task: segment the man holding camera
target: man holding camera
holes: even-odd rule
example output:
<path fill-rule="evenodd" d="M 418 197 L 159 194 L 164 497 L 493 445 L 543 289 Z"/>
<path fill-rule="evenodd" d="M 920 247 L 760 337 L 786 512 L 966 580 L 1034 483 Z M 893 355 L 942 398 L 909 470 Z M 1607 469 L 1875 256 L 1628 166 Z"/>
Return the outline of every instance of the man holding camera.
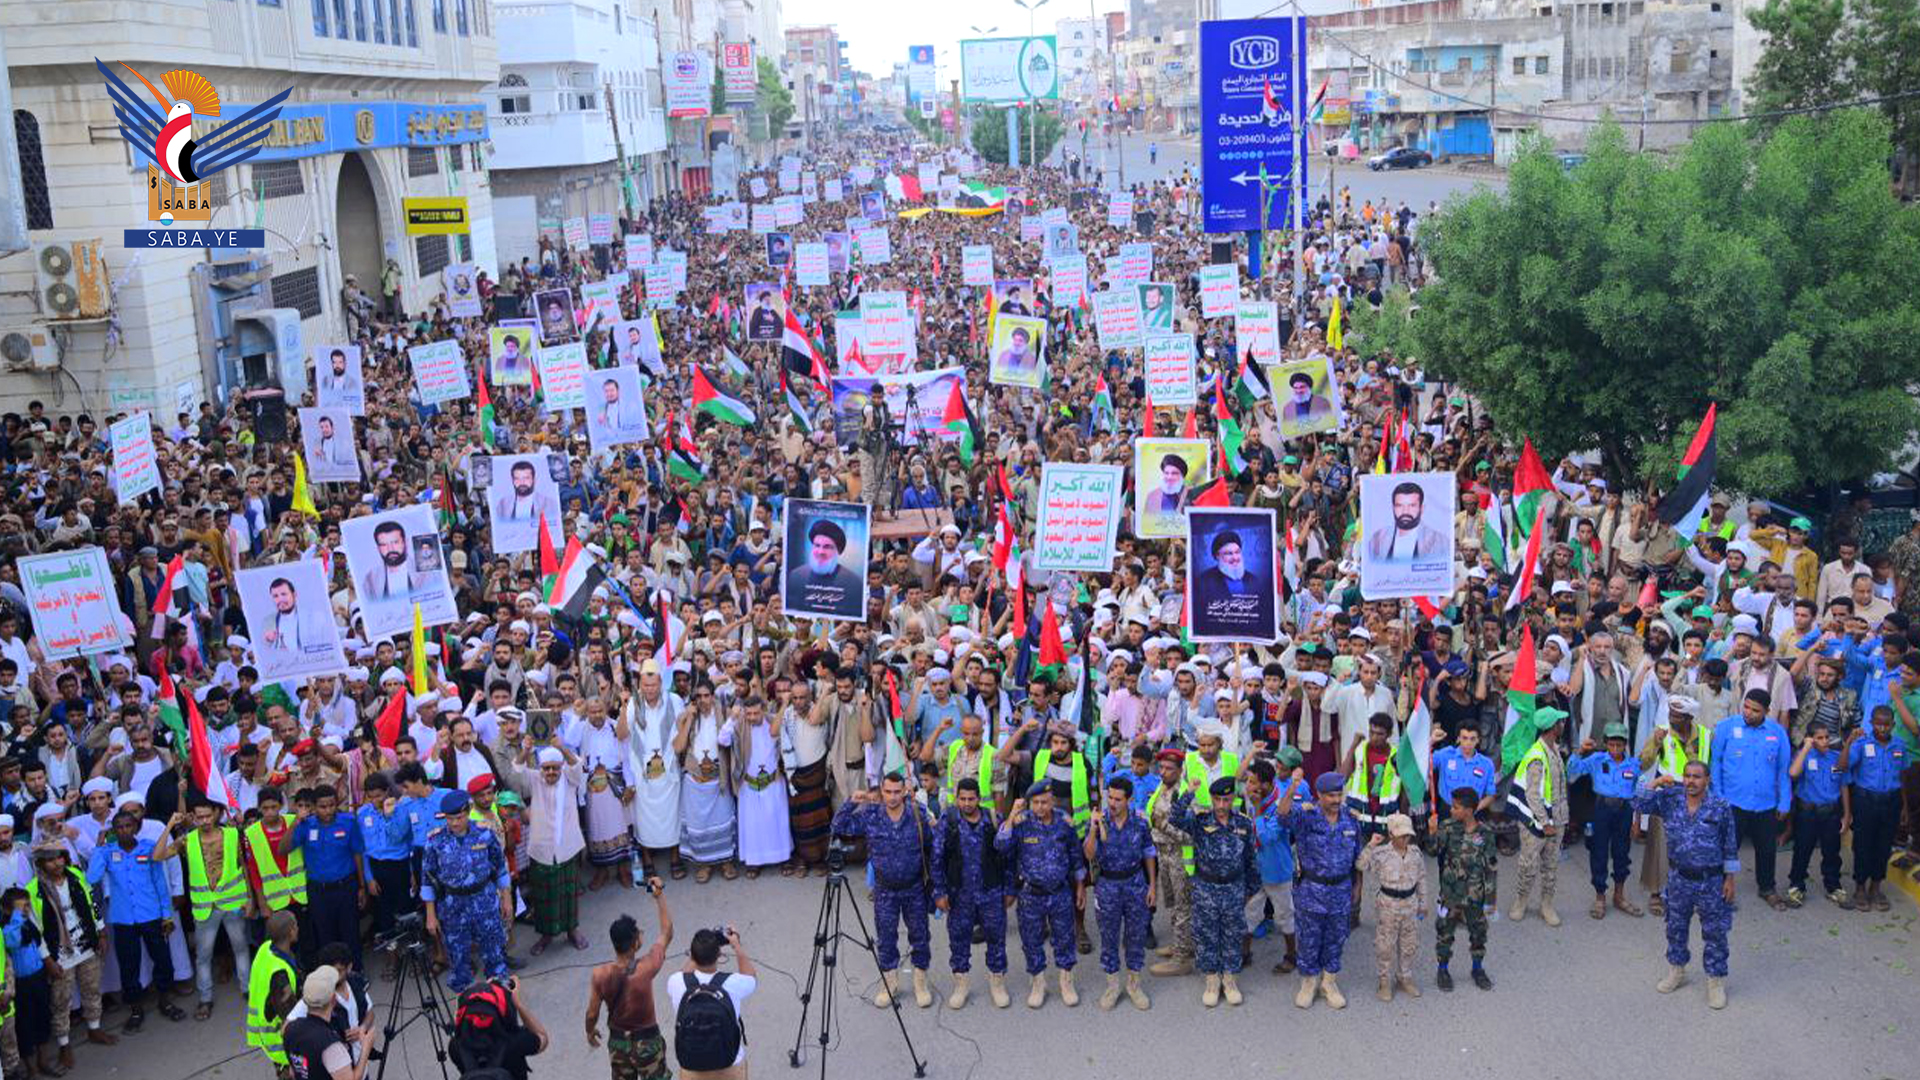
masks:
<path fill-rule="evenodd" d="M 676 1015 L 675 1049 L 681 1080 L 746 1080 L 747 1049 L 740 1009 L 757 987 L 757 972 L 733 927 L 724 930 L 704 928 L 693 934 L 687 964 L 668 984 L 669 998 Z M 717 971 L 723 943 L 732 948 L 736 961 L 736 972 Z"/>
<path fill-rule="evenodd" d="M 586 1039 L 590 1048 L 600 1046 L 598 1027 L 602 1002 L 608 1009 L 608 1046 L 613 1080 L 661 1080 L 669 1075 L 665 1060 L 665 1043 L 657 1023 L 652 981 L 662 969 L 673 932 L 671 917 L 664 900 L 662 881 L 651 876 L 646 883 L 656 902 L 660 930 L 651 948 L 642 953 L 640 928 L 631 916 L 622 914 L 609 928 L 616 959 L 593 968 L 585 1020 Z"/>

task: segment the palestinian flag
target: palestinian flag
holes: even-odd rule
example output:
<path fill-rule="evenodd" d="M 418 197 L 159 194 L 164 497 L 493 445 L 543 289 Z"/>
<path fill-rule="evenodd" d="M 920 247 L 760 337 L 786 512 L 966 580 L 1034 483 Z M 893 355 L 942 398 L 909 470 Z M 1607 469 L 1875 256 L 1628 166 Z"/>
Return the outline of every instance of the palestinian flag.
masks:
<path fill-rule="evenodd" d="M 1414 710 L 1402 730 L 1394 759 L 1409 806 L 1419 807 L 1428 803 L 1428 779 L 1430 775 L 1431 741 L 1433 721 L 1423 695 L 1416 689 Z"/>
<path fill-rule="evenodd" d="M 1103 374 L 1097 374 L 1092 403 L 1094 427 L 1099 428 L 1103 416 L 1110 424 L 1115 414 L 1111 392 Z"/>
<path fill-rule="evenodd" d="M 1515 523 L 1523 536 L 1529 533 L 1538 515 L 1537 511 L 1544 498 L 1553 491 L 1550 476 L 1529 438 L 1524 440 L 1520 461 L 1516 470 L 1513 482 Z"/>
<path fill-rule="evenodd" d="M 206 723 L 191 695 L 184 697 L 188 718 L 190 736 L 188 753 L 191 767 L 191 781 L 194 787 L 204 793 L 209 800 L 231 811 L 240 810 L 239 801 L 229 786 L 225 773 L 216 767 L 212 744 Z"/>
<path fill-rule="evenodd" d="M 1263 77 L 1263 100 L 1268 112 L 1276 115 L 1282 112 L 1282 107 L 1272 87 L 1270 78 Z"/>
<path fill-rule="evenodd" d="M 723 422 L 743 427 L 754 425 L 758 419 L 754 411 L 744 400 L 730 396 L 717 388 L 701 367 L 694 366 L 692 381 L 692 404 L 695 411 L 704 412 Z"/>
<path fill-rule="evenodd" d="M 989 185 L 976 181 L 967 181 L 962 183 L 956 200 L 957 206 L 962 212 L 971 211 L 978 214 L 1003 210 L 1008 197 L 1006 188 L 1002 186 Z"/>
<path fill-rule="evenodd" d="M 1230 488 L 1225 478 L 1220 477 L 1194 495 L 1190 502 L 1190 506 L 1203 507 L 1230 507 Z"/>
<path fill-rule="evenodd" d="M 918 202 L 923 201 L 924 196 L 917 175 L 902 173 L 897 177 L 902 194 L 902 198 L 908 201 Z"/>
<path fill-rule="evenodd" d="M 790 418 L 794 428 L 804 434 L 810 434 L 815 430 L 807 409 L 789 386 L 784 368 L 780 376 L 780 385 L 782 394 L 788 409 Z"/>
<path fill-rule="evenodd" d="M 1233 416 L 1226 403 L 1220 383 L 1216 382 L 1214 389 L 1214 415 L 1220 438 L 1221 451 L 1231 475 L 1238 477 L 1245 471 L 1247 463 L 1241 451 L 1245 440 L 1244 432 Z"/>
<path fill-rule="evenodd" d="M 1282 578 L 1288 596 L 1298 595 L 1300 588 L 1301 564 L 1295 541 L 1295 528 L 1288 526 L 1285 533 L 1282 569 Z"/>
<path fill-rule="evenodd" d="M 1500 770 L 1502 775 L 1512 772 L 1535 738 L 1533 719 L 1536 707 L 1537 679 L 1537 659 L 1531 624 L 1523 624 L 1521 641 L 1506 695 L 1505 734 L 1500 749 Z"/>
<path fill-rule="evenodd" d="M 1698 530 L 1699 524 L 1709 507 L 1711 490 L 1717 467 L 1717 442 L 1715 431 L 1717 402 L 1709 407 L 1682 460 L 1677 485 L 1660 500 L 1657 512 L 1660 520 L 1676 529 L 1683 537 L 1691 539 Z"/>
<path fill-rule="evenodd" d="M 484 446 L 490 451 L 497 449 L 495 430 L 495 410 L 491 400 L 485 373 L 485 361 L 476 363 L 478 415 L 481 438 Z"/>
<path fill-rule="evenodd" d="M 185 754 L 190 746 L 189 732 L 185 723 L 177 690 L 167 670 L 162 666 L 159 671 L 155 697 L 159 717 L 173 737 L 175 752 Z"/>
<path fill-rule="evenodd" d="M 980 436 L 980 430 L 962 390 L 961 380 L 954 378 L 943 413 L 942 422 L 944 429 L 960 434 L 957 450 L 964 466 L 969 468 L 973 465 Z"/>
<path fill-rule="evenodd" d="M 1057 679 L 1064 674 L 1068 658 L 1066 653 L 1054 604 L 1049 599 L 1043 605 L 1037 661 L 1033 674 L 1035 678 Z"/>
<path fill-rule="evenodd" d="M 1506 600 L 1505 609 L 1510 611 L 1522 604 L 1531 592 L 1544 535 L 1546 531 L 1545 518 L 1546 507 L 1543 503 L 1537 508 L 1535 520 L 1530 530 L 1519 573 L 1513 585 L 1513 590 Z"/>
<path fill-rule="evenodd" d="M 459 521 L 459 512 L 453 489 L 451 470 L 443 463 L 441 469 L 439 488 L 436 494 L 435 501 L 439 527 L 444 530 L 450 529 Z"/>
<path fill-rule="evenodd" d="M 1483 526 L 1482 541 L 1483 549 L 1495 558 L 1497 570 L 1503 571 L 1510 570 L 1511 553 L 1506 518 L 1506 507 L 1502 504 L 1498 492 L 1494 492 L 1491 505 L 1487 509 Z"/>
<path fill-rule="evenodd" d="M 176 554 L 168 564 L 164 573 L 160 587 L 154 599 L 149 636 L 156 640 L 164 638 L 169 619 L 183 618 L 187 615 L 185 574 L 183 554 Z M 295 460 L 297 465 L 301 457 L 296 451 Z M 176 606 L 176 590 L 179 594 L 180 603 Z"/>
<path fill-rule="evenodd" d="M 793 309 L 789 307 L 786 312 L 781 347 L 782 363 L 787 370 L 813 378 L 823 392 L 829 390 L 828 370 L 821 352 L 807 336 Z"/>
<path fill-rule="evenodd" d="M 751 378 L 751 369 L 730 346 L 723 346 L 724 361 L 722 367 L 726 374 L 740 381 L 744 382 Z"/>
<path fill-rule="evenodd" d="M 676 421 L 671 415 L 668 422 L 669 435 L 668 469 L 671 474 L 691 483 L 698 483 L 705 479 L 704 465 L 696 444 L 692 441 L 684 419 Z"/>
<path fill-rule="evenodd" d="M 1197 409 L 1189 408 L 1182 428 L 1181 439 L 1197 439 L 1199 436 L 1197 420 Z"/>
<path fill-rule="evenodd" d="M 405 731 L 405 718 L 408 695 L 403 687 L 394 693 L 384 706 L 375 721 L 375 737 L 380 746 L 391 751 L 397 745 L 397 740 Z"/>
<path fill-rule="evenodd" d="M 541 575 L 544 581 L 550 582 L 558 570 L 558 562 L 546 516 L 542 513 L 538 520 L 538 558 Z"/>
<path fill-rule="evenodd" d="M 559 613 L 575 621 L 583 620 L 588 601 L 594 590 L 605 577 L 604 567 L 592 555 L 584 550 L 578 537 L 570 537 L 547 599 L 548 604 Z"/>
<path fill-rule="evenodd" d="M 1239 369 L 1234 386 L 1234 393 L 1242 408 L 1250 408 L 1258 401 L 1267 397 L 1269 390 L 1264 373 L 1259 365 L 1251 363 L 1244 355 L 1240 361 Z"/>

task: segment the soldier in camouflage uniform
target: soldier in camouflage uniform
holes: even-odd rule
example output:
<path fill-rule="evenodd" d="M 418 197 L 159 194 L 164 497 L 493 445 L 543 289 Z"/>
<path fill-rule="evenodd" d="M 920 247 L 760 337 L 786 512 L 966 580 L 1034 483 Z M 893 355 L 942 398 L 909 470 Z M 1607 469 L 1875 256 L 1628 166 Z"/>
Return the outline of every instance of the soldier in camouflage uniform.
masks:
<path fill-rule="evenodd" d="M 1391 1002 L 1395 983 L 1407 996 L 1421 996 L 1413 977 L 1412 967 L 1417 949 L 1416 921 L 1424 919 L 1429 900 L 1423 853 L 1411 843 L 1414 830 L 1410 816 L 1396 813 L 1386 817 L 1386 832 L 1373 834 L 1361 860 L 1365 880 L 1376 886 L 1375 908 L 1376 924 L 1375 947 L 1379 1000 Z"/>
<path fill-rule="evenodd" d="M 1044 779 L 1034 783 L 1025 799 L 1017 801 L 995 837 L 995 848 L 1012 867 L 1018 886 L 1018 929 L 1026 966 L 1032 981 L 1027 1003 L 1031 1009 L 1043 1006 L 1046 994 L 1044 975 L 1049 940 L 1063 1004 L 1074 1007 L 1079 1001 L 1072 970 L 1077 960 L 1074 912 L 1084 908 L 1087 873 L 1083 850 L 1072 824 L 1064 814 L 1056 812 L 1052 783 Z"/>
<path fill-rule="evenodd" d="M 1673 993 L 1686 981 L 1685 967 L 1689 959 L 1688 939 L 1691 920 L 1697 912 L 1700 921 L 1703 965 L 1708 976 L 1707 1003 L 1711 1009 L 1726 1007 L 1724 980 L 1728 972 L 1729 936 L 1734 911 L 1735 879 L 1740 870 L 1738 841 L 1732 809 L 1725 799 L 1711 793 L 1706 763 L 1696 760 L 1687 762 L 1683 781 L 1663 775 L 1634 797 L 1634 812 L 1661 817 L 1666 827 L 1672 864 L 1665 903 L 1668 974 L 1655 985 L 1660 993 Z"/>
<path fill-rule="evenodd" d="M 1493 834 L 1479 823 L 1475 815 L 1479 796 L 1473 788 L 1461 787 L 1451 794 L 1449 819 L 1434 837 L 1434 851 L 1441 867 L 1439 892 L 1441 911 L 1437 924 L 1436 958 L 1438 963 L 1436 985 L 1443 991 L 1452 991 L 1453 983 L 1449 968 L 1455 936 L 1462 923 L 1467 926 L 1474 984 L 1484 990 L 1491 990 L 1493 983 L 1483 966 L 1488 928 L 1486 909 L 1495 895 L 1497 848 Z"/>
<path fill-rule="evenodd" d="M 1172 929 L 1172 941 L 1155 952 L 1165 958 L 1148 969 L 1154 976 L 1181 976 L 1192 972 L 1194 955 L 1192 893 L 1193 856 L 1190 838 L 1171 823 L 1175 797 L 1181 793 L 1185 754 L 1176 748 L 1159 750 L 1156 764 L 1161 781 L 1148 802 L 1147 813 L 1151 839 L 1159 855 L 1157 899 L 1168 912 Z"/>
<path fill-rule="evenodd" d="M 1910 616 L 1920 616 L 1920 587 L 1915 587 L 1914 583 L 1920 580 L 1920 511 L 1915 511 L 1909 530 L 1890 545 L 1887 552 L 1895 581 L 1907 581 L 1908 585 L 1900 595 L 1899 607 Z"/>
<path fill-rule="evenodd" d="M 1223 994 L 1229 1005 L 1240 1005 L 1243 999 L 1235 979 L 1244 962 L 1240 945 L 1247 900 L 1260 891 L 1261 883 L 1255 852 L 1256 840 L 1251 819 L 1234 810 L 1236 779 L 1222 775 L 1209 786 L 1211 809 L 1197 814 L 1192 809 L 1194 792 L 1183 793 L 1175 803 L 1171 823 L 1189 836 L 1194 852 L 1193 916 L 1197 927 L 1199 966 L 1206 976 L 1202 1002 L 1207 1008 L 1216 1006 Z"/>

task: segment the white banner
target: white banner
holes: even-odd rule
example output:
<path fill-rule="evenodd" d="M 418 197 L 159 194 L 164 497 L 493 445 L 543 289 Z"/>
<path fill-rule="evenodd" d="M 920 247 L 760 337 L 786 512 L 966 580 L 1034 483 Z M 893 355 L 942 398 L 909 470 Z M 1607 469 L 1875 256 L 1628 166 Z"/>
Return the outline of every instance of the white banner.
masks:
<path fill-rule="evenodd" d="M 1233 316 L 1236 312 L 1239 301 L 1238 265 L 1229 263 L 1208 265 L 1201 268 L 1199 275 L 1200 279 L 1201 306 L 1203 318 L 1219 318 Z"/>
<path fill-rule="evenodd" d="M 981 244 L 963 246 L 963 284 L 970 286 L 990 286 L 994 281 L 994 253 L 991 245 Z"/>
<path fill-rule="evenodd" d="M 1101 573 L 1110 571 L 1120 519 L 1127 503 L 1123 495 L 1123 470 L 1122 466 L 1076 464 L 1050 461 L 1042 465 L 1039 512 L 1035 531 L 1034 566 L 1038 570 Z"/>
<path fill-rule="evenodd" d="M 824 241 L 801 242 L 795 246 L 795 279 L 799 286 L 824 286 L 829 283 L 828 246 Z"/>
<path fill-rule="evenodd" d="M 104 549 L 96 546 L 20 557 L 15 562 L 29 607 L 33 629 L 48 660 L 117 650 L 131 646 L 130 626 L 124 625 L 113 578 Z"/>
<path fill-rule="evenodd" d="M 1185 334 L 1152 334 L 1144 336 L 1144 369 L 1147 394 L 1155 406 L 1182 405 L 1197 405 L 1196 375 L 1193 337 Z"/>
<path fill-rule="evenodd" d="M 149 413 L 139 412 L 113 423 L 110 433 L 113 457 L 116 496 L 124 503 L 162 486 L 157 463 Z"/>

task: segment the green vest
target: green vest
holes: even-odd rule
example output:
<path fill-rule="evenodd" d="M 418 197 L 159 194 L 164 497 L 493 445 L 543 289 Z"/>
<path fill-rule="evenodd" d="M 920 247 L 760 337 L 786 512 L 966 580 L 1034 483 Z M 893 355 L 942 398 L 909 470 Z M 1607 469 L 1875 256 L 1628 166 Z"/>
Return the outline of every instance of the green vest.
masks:
<path fill-rule="evenodd" d="M 272 942 L 262 945 L 253 958 L 249 977 L 245 1037 L 247 1045 L 259 1048 L 275 1066 L 283 1066 L 287 1064 L 282 1038 L 283 1019 L 267 1015 L 267 999 L 275 976 L 284 974 L 290 986 L 298 988 L 295 969 L 274 952 Z"/>
<path fill-rule="evenodd" d="M 0 1024 L 11 1021 L 15 1014 L 15 1001 L 10 997 L 5 1009 L 0 1014 Z M 0 986 L 4 985 L 7 973 L 7 958 L 5 949 L 0 947 Z M 64 1003 L 57 1007 L 65 1007 Z"/>
<path fill-rule="evenodd" d="M 68 877 L 77 882 L 94 920 L 98 923 L 102 916 L 94 899 L 90 887 L 82 873 L 70 865 L 67 871 Z M 36 918 L 40 902 L 40 888 L 41 880 L 37 871 L 25 887 Z"/>
<path fill-rule="evenodd" d="M 1669 728 L 1668 733 L 1661 746 L 1660 763 L 1662 771 L 1677 778 L 1683 777 L 1686 765 L 1695 758 L 1685 745 L 1686 741 Z M 1705 765 L 1710 761 L 1711 734 L 1696 721 L 1693 738 L 1698 744 L 1699 753 L 1696 758 Z"/>
<path fill-rule="evenodd" d="M 1177 797 L 1177 793 L 1169 794 L 1167 783 L 1162 783 L 1149 798 L 1147 813 L 1150 822 L 1158 801 L 1162 796 Z M 1195 871 L 1193 848 L 1190 843 L 1182 846 L 1182 854 L 1184 870 L 1188 876 L 1192 876 Z"/>
<path fill-rule="evenodd" d="M 1378 790 L 1376 796 L 1383 814 L 1377 816 L 1369 813 L 1367 806 L 1371 789 L 1370 769 L 1366 759 L 1366 748 L 1363 744 L 1357 751 L 1353 775 L 1348 778 L 1345 791 L 1349 812 L 1362 821 L 1369 824 L 1383 823 L 1385 815 L 1393 813 L 1401 792 L 1401 784 L 1397 768 L 1397 747 L 1390 748 L 1385 763 L 1380 767 Z"/>
<path fill-rule="evenodd" d="M 285 873 L 280 872 L 270 844 L 266 840 L 263 824 L 257 821 L 247 827 L 245 835 L 250 853 L 260 877 L 263 898 L 269 911 L 279 911 L 291 903 L 307 904 L 307 880 L 304 868 L 304 850 L 295 848 L 288 858 Z"/>
<path fill-rule="evenodd" d="M 248 900 L 248 884 L 239 864 L 239 831 L 230 827 L 220 829 L 222 836 L 222 863 L 216 880 L 210 884 L 202 851 L 200 835 L 197 829 L 189 834 L 186 842 L 189 897 L 193 917 L 196 923 L 208 920 L 215 909 L 226 912 L 241 910 Z"/>
<path fill-rule="evenodd" d="M 1086 762 L 1084 756 L 1074 752 L 1072 759 L 1070 820 L 1077 834 L 1084 836 L 1090 823 L 1091 809 Z M 1051 760 L 1051 752 L 1044 750 L 1035 755 L 1033 781 L 1036 783 L 1047 778 L 1047 767 Z"/>
<path fill-rule="evenodd" d="M 993 798 L 992 771 L 996 752 L 992 745 L 983 741 L 981 757 L 978 766 L 977 782 L 982 800 L 990 802 Z M 964 744 L 963 739 L 956 739 L 948 746 L 944 774 L 945 789 L 949 802 L 954 798 L 959 780 L 955 766 Z"/>
<path fill-rule="evenodd" d="M 1184 759 L 1184 781 L 1186 789 L 1195 792 L 1196 802 L 1203 802 L 1198 797 L 1203 794 L 1209 795 L 1205 764 L 1195 752 L 1186 755 Z M 1240 765 L 1239 755 L 1222 750 L 1220 757 L 1222 767 L 1221 776 L 1230 778 L 1238 776 Z M 1245 806 L 1242 797 L 1236 792 L 1234 802 L 1236 809 Z"/>

